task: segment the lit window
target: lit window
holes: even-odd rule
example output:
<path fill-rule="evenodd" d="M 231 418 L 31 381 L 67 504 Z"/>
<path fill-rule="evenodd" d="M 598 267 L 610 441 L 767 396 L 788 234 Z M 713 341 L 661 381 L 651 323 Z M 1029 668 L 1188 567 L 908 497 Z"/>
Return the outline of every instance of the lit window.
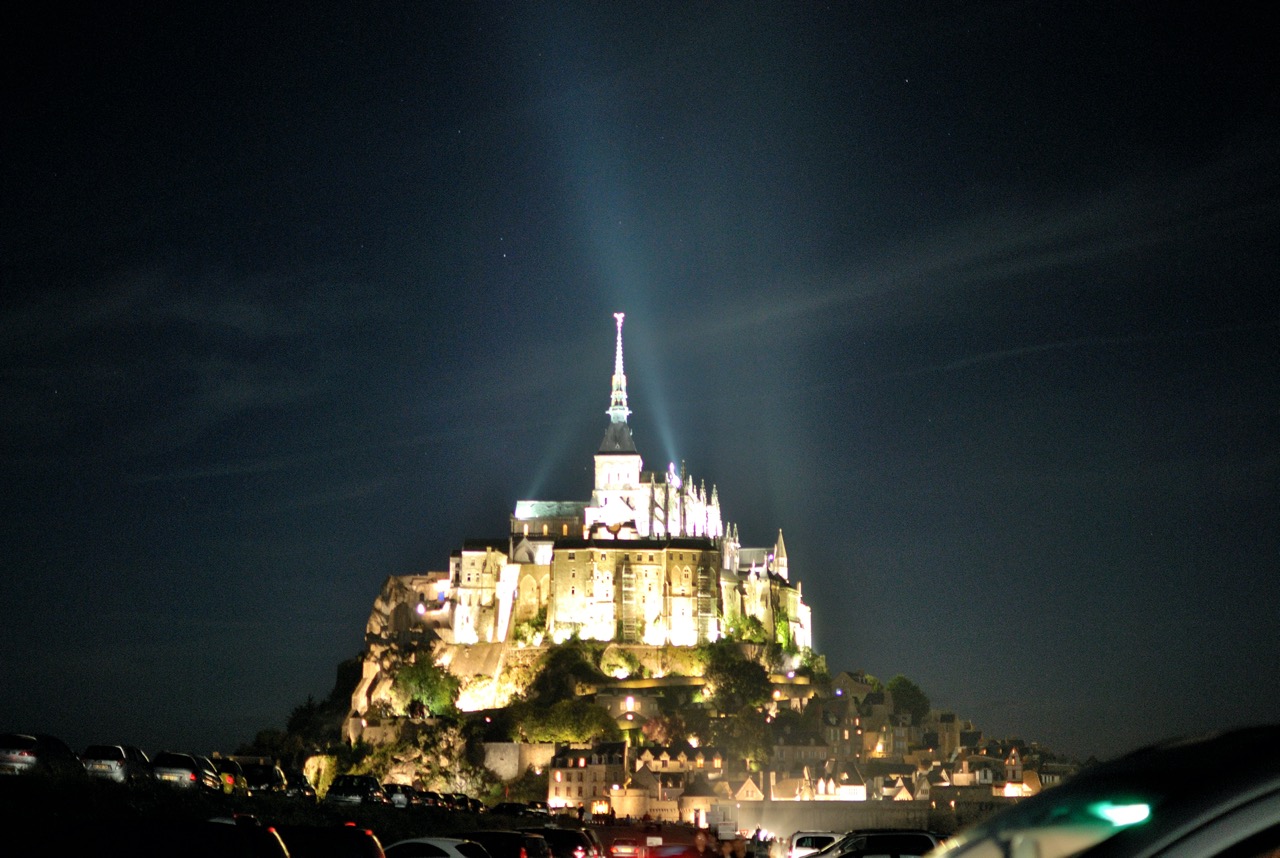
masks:
<path fill-rule="evenodd" d="M 544 536 L 548 535 L 548 524 L 544 523 L 542 526 L 542 535 Z"/>

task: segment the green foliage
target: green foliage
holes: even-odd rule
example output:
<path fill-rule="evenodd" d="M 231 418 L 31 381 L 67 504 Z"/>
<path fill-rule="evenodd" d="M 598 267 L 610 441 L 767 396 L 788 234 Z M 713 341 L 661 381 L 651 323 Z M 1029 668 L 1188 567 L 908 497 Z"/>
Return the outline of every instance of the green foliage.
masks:
<path fill-rule="evenodd" d="M 424 660 L 401 666 L 394 677 L 393 690 L 409 706 L 414 703 L 420 704 L 428 716 L 453 715 L 461 682 L 446 670 L 428 661 Z"/>
<path fill-rule="evenodd" d="M 727 757 L 743 760 L 750 771 L 759 771 L 771 759 L 773 743 L 766 717 L 763 713 L 749 707 L 745 707 L 736 713 L 712 721 L 711 727 L 712 737 L 715 743 Z"/>
<path fill-rule="evenodd" d="M 757 617 L 749 615 L 739 615 L 730 620 L 725 631 L 727 637 L 733 640 L 747 643 L 764 644 L 768 639 L 767 633 L 762 623 Z"/>
<path fill-rule="evenodd" d="M 606 649 L 600 661 L 600 669 L 606 676 L 627 678 L 643 676 L 646 672 L 640 660 L 634 653 L 621 647 L 614 645 Z"/>
<path fill-rule="evenodd" d="M 579 699 L 561 700 L 549 707 L 527 703 L 516 705 L 514 714 L 515 740 L 519 741 L 564 743 L 577 742 L 612 741 L 622 736 L 615 720 L 604 707 Z"/>
<path fill-rule="evenodd" d="M 900 674 L 893 677 L 887 685 L 887 690 L 892 696 L 895 714 L 907 713 L 911 715 L 913 724 L 919 724 L 923 722 L 930 710 L 930 700 L 921 689 L 905 676 Z"/>
<path fill-rule="evenodd" d="M 793 654 L 797 651 L 791 630 L 790 617 L 785 605 L 780 603 L 774 609 L 774 621 L 775 641 L 786 654 Z"/>
<path fill-rule="evenodd" d="M 772 688 L 765 670 L 761 665 L 745 657 L 740 647 L 727 639 L 700 646 L 705 666 L 703 675 L 707 683 L 705 690 L 711 703 L 721 712 L 735 712 L 745 707 L 760 707 L 769 700 Z"/>
<path fill-rule="evenodd" d="M 545 636 L 547 624 L 547 608 L 544 604 L 538 611 L 533 618 L 517 623 L 513 633 L 514 641 L 529 644 L 534 644 L 540 640 L 540 636 Z"/>
<path fill-rule="evenodd" d="M 607 679 L 597 665 L 600 651 L 604 648 L 575 639 L 549 648 L 541 663 L 537 674 L 529 685 L 527 695 L 528 699 L 546 706 L 575 698 L 579 683 L 598 683 Z"/>

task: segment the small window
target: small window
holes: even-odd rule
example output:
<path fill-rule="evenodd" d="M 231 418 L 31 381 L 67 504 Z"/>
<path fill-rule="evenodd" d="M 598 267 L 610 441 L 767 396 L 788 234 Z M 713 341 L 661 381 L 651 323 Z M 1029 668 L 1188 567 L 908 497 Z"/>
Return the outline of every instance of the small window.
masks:
<path fill-rule="evenodd" d="M 571 551 L 568 554 L 567 559 L 571 561 L 575 560 L 575 552 Z"/>

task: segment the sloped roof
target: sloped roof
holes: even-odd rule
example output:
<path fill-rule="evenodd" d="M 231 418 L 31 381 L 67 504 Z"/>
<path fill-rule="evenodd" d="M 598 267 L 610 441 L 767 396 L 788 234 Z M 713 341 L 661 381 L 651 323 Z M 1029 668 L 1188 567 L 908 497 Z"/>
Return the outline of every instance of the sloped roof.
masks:
<path fill-rule="evenodd" d="M 597 452 L 605 454 L 633 454 L 638 455 L 629 425 L 624 422 L 610 422 Z"/>

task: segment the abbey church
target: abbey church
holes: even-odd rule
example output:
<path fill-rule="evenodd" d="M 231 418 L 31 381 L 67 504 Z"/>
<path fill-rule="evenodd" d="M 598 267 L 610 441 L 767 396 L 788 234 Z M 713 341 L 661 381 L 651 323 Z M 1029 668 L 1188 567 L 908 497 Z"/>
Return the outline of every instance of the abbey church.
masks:
<path fill-rule="evenodd" d="M 451 557 L 450 579 L 453 643 L 507 642 L 517 626 L 545 617 L 545 637 L 558 642 L 570 637 L 656 646 L 690 646 L 720 638 L 727 626 L 744 615 L 756 618 L 769 636 L 796 647 L 811 647 L 810 612 L 791 580 L 781 531 L 772 547 L 742 548 L 735 527 L 724 525 L 717 489 L 695 484 L 683 469 L 645 470 L 630 429 L 622 341 L 623 314 L 618 312 L 615 359 L 607 427 L 594 459 L 594 488 L 589 501 L 519 500 L 511 517 L 509 538 L 502 544 L 471 545 Z"/>
<path fill-rule="evenodd" d="M 389 578 L 376 602 L 368 623 L 365 677 L 357 694 L 359 711 L 383 694 L 390 678 L 374 653 L 430 635 L 447 647 L 456 673 L 466 661 L 465 676 L 488 671 L 474 663 L 496 645 L 534 646 L 578 638 L 645 647 L 687 647 L 719 639 L 739 627 L 793 651 L 812 646 L 811 614 L 798 583 L 792 581 L 781 530 L 771 546 L 744 547 L 735 525 L 723 522 L 720 496 L 671 462 L 662 470 L 646 470 L 630 429 L 622 342 L 623 314 L 617 312 L 615 358 L 607 426 L 594 459 L 594 487 L 588 500 L 518 500 L 509 518 L 508 535 L 499 539 L 469 540 L 451 554 L 448 571 Z"/>

